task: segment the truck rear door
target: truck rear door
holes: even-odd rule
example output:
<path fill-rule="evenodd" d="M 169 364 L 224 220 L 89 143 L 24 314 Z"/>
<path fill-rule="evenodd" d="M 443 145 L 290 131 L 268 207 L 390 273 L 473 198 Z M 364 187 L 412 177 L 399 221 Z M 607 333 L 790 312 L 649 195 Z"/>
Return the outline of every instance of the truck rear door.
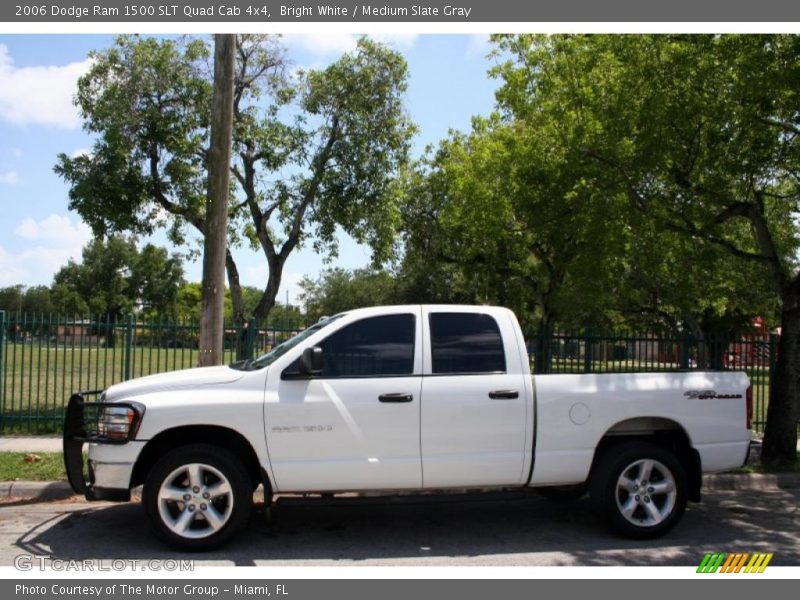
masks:
<path fill-rule="evenodd" d="M 527 372 L 517 346 L 515 326 L 505 311 L 487 308 L 485 312 L 476 312 L 475 307 L 423 307 L 423 333 L 426 348 L 423 359 L 421 422 L 421 443 L 423 482 L 425 488 L 521 484 L 525 479 L 527 425 L 533 418 L 528 415 L 526 383 Z"/>

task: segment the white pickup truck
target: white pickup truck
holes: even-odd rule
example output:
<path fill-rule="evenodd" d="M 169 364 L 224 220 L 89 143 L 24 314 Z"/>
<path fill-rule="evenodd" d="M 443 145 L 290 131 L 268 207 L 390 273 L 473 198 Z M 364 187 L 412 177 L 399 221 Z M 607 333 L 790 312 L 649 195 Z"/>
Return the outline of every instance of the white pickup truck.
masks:
<path fill-rule="evenodd" d="M 142 503 L 157 536 L 174 547 L 196 551 L 221 545 L 245 525 L 251 512 L 253 491 L 263 483 L 267 503 L 273 494 L 456 489 L 538 488 L 545 496 L 563 499 L 588 493 L 608 522 L 623 535 L 640 538 L 662 535 L 680 519 L 688 500 L 699 501 L 702 473 L 737 468 L 745 462 L 750 442 L 751 397 L 745 373 L 691 372 L 531 376 L 522 330 L 511 310 L 487 306 L 417 305 L 358 309 L 327 318 L 254 360 L 218 367 L 191 369 L 145 377 L 114 385 L 99 393 L 98 402 L 87 402 L 88 393 L 72 395 L 65 418 L 64 455 L 70 484 L 89 499 L 128 501 L 131 489 L 143 484 Z M 88 466 L 81 455 L 84 443 L 88 443 Z"/>

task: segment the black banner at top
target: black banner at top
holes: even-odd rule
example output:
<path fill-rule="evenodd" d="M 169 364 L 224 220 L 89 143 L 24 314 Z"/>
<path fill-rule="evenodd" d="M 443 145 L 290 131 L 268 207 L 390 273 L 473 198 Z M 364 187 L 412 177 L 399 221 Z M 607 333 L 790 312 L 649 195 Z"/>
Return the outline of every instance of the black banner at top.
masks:
<path fill-rule="evenodd" d="M 783 0 L 465 0 L 379 0 L 373 1 L 353 0 L 299 0 L 295 2 L 266 0 L 12 0 L 0 3 L 0 19 L 4 22 L 35 23 L 58 22 L 225 22 L 250 24 L 279 22 L 466 22 L 800 22 L 800 2 Z"/>

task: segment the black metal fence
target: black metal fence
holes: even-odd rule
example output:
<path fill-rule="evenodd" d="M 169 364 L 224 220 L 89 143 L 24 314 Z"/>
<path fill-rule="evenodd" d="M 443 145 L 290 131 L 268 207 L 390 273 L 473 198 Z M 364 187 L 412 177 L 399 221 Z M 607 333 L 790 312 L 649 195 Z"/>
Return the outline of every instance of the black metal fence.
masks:
<path fill-rule="evenodd" d="M 0 310 L 0 433 L 46 433 L 59 431 L 68 399 L 74 391 L 103 389 L 115 383 L 146 375 L 198 366 L 199 323 L 190 321 L 148 320 L 129 316 L 116 320 L 108 316 L 67 317 L 59 315 L 29 314 L 7 314 Z M 224 331 L 224 358 L 226 362 L 259 355 L 305 328 L 299 324 L 287 324 L 282 327 L 259 327 L 253 318 L 243 325 L 227 325 Z"/>
<path fill-rule="evenodd" d="M 74 391 L 100 389 L 134 377 L 198 366 L 199 324 L 187 321 L 148 320 L 129 316 L 116 320 L 108 316 L 68 317 L 57 315 L 7 314 L 0 310 L 0 433 L 46 433 L 59 431 L 68 398 Z M 621 333 L 587 329 L 577 332 L 541 332 L 531 337 L 528 344 L 533 370 L 540 373 L 609 373 L 665 371 L 695 369 L 745 370 L 753 383 L 754 427 L 762 431 L 765 421 L 771 379 L 777 354 L 777 336 L 770 334 L 699 340 L 686 335 L 679 336 Z M 304 325 L 297 323 L 262 328 L 252 319 L 243 325 L 229 325 L 224 330 L 224 356 L 226 362 L 258 355 L 300 331 Z"/>
<path fill-rule="evenodd" d="M 770 386 L 776 361 L 779 336 L 765 332 L 739 336 L 709 336 L 701 339 L 688 334 L 677 335 L 593 330 L 585 329 L 576 332 L 539 332 L 528 341 L 533 371 L 539 373 L 628 373 L 696 370 L 733 370 L 746 372 L 752 382 L 754 407 L 753 424 L 756 431 L 762 432 L 765 425 Z"/>

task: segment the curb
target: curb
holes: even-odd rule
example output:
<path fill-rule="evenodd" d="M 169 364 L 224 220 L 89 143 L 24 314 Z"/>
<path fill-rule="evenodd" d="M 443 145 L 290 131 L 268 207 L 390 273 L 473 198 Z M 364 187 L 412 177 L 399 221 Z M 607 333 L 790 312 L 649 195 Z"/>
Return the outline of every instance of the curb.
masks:
<path fill-rule="evenodd" d="M 703 476 L 703 492 L 718 491 L 761 491 L 783 489 L 792 489 L 800 487 L 800 473 L 794 472 L 790 473 L 752 473 L 748 474 L 724 473 Z"/>
<path fill-rule="evenodd" d="M 0 498 L 5 498 L 12 497 L 27 500 L 38 500 L 43 501 L 64 499 L 76 495 L 67 481 L 50 481 L 46 482 L 32 481 L 13 481 L 11 482 L 0 482 Z"/>
<path fill-rule="evenodd" d="M 800 473 L 756 474 L 723 473 L 703 476 L 703 492 L 726 491 L 763 491 L 800 488 Z M 67 481 L 52 481 L 48 482 L 28 481 L 14 481 L 12 482 L 0 482 L 0 498 L 14 497 L 23 500 L 29 500 L 48 501 L 65 499 L 76 495 Z M 365 496 L 357 498 L 359 503 L 364 502 L 375 501 L 375 497 Z M 450 494 L 450 499 L 461 494 Z M 476 494 L 466 494 L 474 498 Z"/>

